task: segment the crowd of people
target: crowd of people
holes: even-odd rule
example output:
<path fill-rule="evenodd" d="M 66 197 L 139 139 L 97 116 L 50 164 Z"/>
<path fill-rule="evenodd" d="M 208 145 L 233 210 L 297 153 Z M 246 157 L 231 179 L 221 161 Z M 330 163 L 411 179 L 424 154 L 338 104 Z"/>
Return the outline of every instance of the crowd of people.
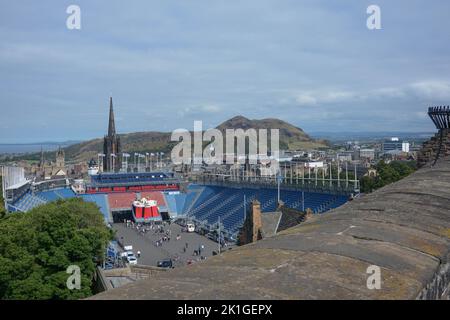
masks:
<path fill-rule="evenodd" d="M 159 224 L 152 223 L 148 224 L 137 223 L 131 220 L 124 220 L 124 223 L 127 228 L 131 228 L 135 230 L 139 234 L 143 236 L 147 234 L 153 239 L 157 236 L 157 239 L 151 241 L 155 247 L 163 247 L 165 243 L 170 243 L 170 241 L 174 241 L 173 239 L 178 242 L 182 241 L 182 234 L 178 233 L 172 239 L 172 231 L 170 227 L 170 223 L 166 222 Z M 205 245 L 200 243 L 197 247 L 191 249 L 192 251 L 191 258 L 187 258 L 185 262 L 188 264 L 198 261 L 206 259 L 205 250 Z M 185 242 L 181 249 L 180 254 L 186 255 L 189 251 L 189 243 Z M 180 232 L 186 232 L 187 230 L 182 228 Z M 177 256 L 179 259 L 179 256 L 175 254 L 174 256 Z M 140 257 L 140 251 L 139 254 Z"/>

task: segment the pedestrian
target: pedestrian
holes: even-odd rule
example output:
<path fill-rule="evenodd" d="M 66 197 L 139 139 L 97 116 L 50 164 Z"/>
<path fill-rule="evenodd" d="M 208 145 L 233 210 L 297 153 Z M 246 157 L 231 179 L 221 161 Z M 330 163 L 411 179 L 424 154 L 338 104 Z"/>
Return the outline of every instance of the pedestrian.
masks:
<path fill-rule="evenodd" d="M 138 249 L 137 253 L 137 257 L 140 258 L 141 254 L 141 253 Z"/>

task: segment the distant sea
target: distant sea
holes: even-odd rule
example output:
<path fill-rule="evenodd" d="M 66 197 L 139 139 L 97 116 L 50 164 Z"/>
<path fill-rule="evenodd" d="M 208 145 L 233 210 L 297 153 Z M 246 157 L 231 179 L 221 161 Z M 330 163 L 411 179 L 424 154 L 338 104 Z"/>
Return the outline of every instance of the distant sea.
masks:
<path fill-rule="evenodd" d="M 60 146 L 62 147 L 66 147 L 77 142 L 63 142 L 61 143 L 45 143 L 39 144 L 41 143 L 21 144 L 0 144 L 0 154 L 18 154 L 31 153 L 40 152 L 41 148 L 45 151 L 53 151 L 57 150 Z"/>
<path fill-rule="evenodd" d="M 421 140 L 429 139 L 436 132 L 333 132 L 310 132 L 310 136 L 317 139 L 325 139 L 329 140 L 333 142 L 342 141 L 352 141 L 356 140 L 363 141 L 382 141 L 386 139 L 390 139 L 392 137 L 397 137 L 400 139 L 408 141 Z"/>

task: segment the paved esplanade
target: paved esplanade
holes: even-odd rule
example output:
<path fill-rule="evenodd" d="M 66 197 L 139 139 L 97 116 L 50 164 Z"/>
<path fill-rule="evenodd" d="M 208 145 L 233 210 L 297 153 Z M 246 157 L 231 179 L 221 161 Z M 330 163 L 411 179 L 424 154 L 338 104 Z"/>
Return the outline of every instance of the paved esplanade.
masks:
<path fill-rule="evenodd" d="M 125 286 L 95 295 L 91 299 L 319 299 L 407 299 L 440 297 L 450 283 L 450 265 L 448 261 L 450 252 L 450 160 L 440 159 L 434 167 L 427 166 L 398 182 L 385 187 L 323 215 L 314 217 L 310 220 L 275 236 L 252 244 L 240 247 L 191 266 L 177 268 Z M 367 287 L 368 269 L 372 264 L 381 268 L 381 289 L 371 289 Z"/>
<path fill-rule="evenodd" d="M 163 237 L 163 233 L 155 233 L 155 229 L 147 231 L 143 234 L 133 227 L 128 227 L 123 223 L 117 223 L 112 226 L 116 233 L 117 238 L 125 245 L 132 245 L 134 253 L 141 252 L 141 256 L 138 260 L 138 264 L 156 266 L 157 261 L 168 258 L 173 258 L 178 256 L 180 259 L 174 263 L 177 265 L 185 264 L 188 259 L 195 260 L 201 258 L 198 256 L 194 256 L 193 251 L 198 249 L 202 244 L 204 248 L 201 255 L 205 257 L 211 257 L 213 251 L 218 251 L 218 244 L 215 242 L 203 236 L 193 233 L 181 232 L 181 227 L 173 222 L 170 226 L 166 224 L 164 230 L 171 230 L 170 241 L 164 241 L 161 246 L 156 247 L 155 242 Z M 181 236 L 181 240 L 176 240 L 177 235 Z M 182 250 L 188 243 L 186 251 Z"/>

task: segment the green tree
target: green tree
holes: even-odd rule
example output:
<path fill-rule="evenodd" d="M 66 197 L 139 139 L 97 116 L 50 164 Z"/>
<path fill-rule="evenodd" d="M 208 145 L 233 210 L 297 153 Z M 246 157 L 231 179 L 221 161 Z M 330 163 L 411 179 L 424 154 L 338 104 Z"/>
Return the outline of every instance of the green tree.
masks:
<path fill-rule="evenodd" d="M 6 213 L 6 209 L 4 207 L 4 202 L 2 186 L 3 186 L 2 182 L 2 178 L 0 175 L 0 219 L 4 217 Z"/>
<path fill-rule="evenodd" d="M 106 246 L 108 242 L 112 237 L 112 232 L 105 224 L 101 213 L 95 204 L 87 203 L 80 199 L 70 199 L 53 202 L 36 208 L 26 213 L 19 213 L 7 214 L 0 222 L 0 298 L 5 299 L 77 299 L 86 297 L 92 294 L 92 283 L 96 265 L 103 260 Z M 70 265 L 76 265 L 80 267 L 81 273 L 81 289 L 68 290 L 66 283 L 69 276 L 66 271 Z"/>
<path fill-rule="evenodd" d="M 360 179 L 361 191 L 366 193 L 382 187 L 386 185 L 397 181 L 407 176 L 416 170 L 416 163 L 412 161 L 404 162 L 406 161 L 393 161 L 388 164 L 382 160 L 374 167 L 377 171 L 377 177 L 371 177 L 365 176 Z"/>

